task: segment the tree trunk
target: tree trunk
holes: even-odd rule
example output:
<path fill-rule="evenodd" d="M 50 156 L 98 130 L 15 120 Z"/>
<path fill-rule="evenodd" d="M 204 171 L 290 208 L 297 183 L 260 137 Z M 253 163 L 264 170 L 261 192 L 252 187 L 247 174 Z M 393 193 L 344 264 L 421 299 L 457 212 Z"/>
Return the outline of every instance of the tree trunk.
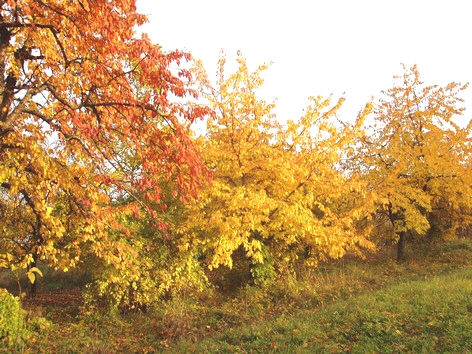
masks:
<path fill-rule="evenodd" d="M 403 262 L 405 259 L 405 253 L 404 255 L 406 236 L 406 232 L 403 231 L 399 233 L 399 239 L 397 245 L 397 262 Z"/>

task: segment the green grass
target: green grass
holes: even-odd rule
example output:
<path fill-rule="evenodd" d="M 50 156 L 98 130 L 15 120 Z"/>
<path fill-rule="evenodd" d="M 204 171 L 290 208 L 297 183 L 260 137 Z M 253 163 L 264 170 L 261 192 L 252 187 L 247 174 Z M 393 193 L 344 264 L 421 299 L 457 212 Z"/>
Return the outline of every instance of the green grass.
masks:
<path fill-rule="evenodd" d="M 183 296 L 151 309 L 148 313 L 112 314 L 102 314 L 81 306 L 77 284 L 84 278 L 82 273 L 63 275 L 46 272 L 42 284 L 54 284 L 39 289 L 38 299 L 31 303 L 25 302 L 31 335 L 25 342 L 25 353 L 95 353 L 134 352 L 149 353 L 161 352 L 182 353 L 192 352 L 201 353 L 315 353 L 350 352 L 354 353 L 425 352 L 472 353 L 472 240 L 457 240 L 444 243 L 412 245 L 409 250 L 409 262 L 398 264 L 389 256 L 378 254 L 364 261 L 352 259 L 324 264 L 314 270 L 306 270 L 297 278 L 286 278 L 264 290 L 248 286 L 230 295 L 211 291 L 196 297 Z"/>
<path fill-rule="evenodd" d="M 228 331 L 196 343 L 182 341 L 175 348 L 175 352 L 282 352 L 335 352 L 372 353 L 407 352 L 423 353 L 440 352 L 458 353 L 472 351 L 472 269 L 463 269 L 429 279 L 410 281 L 332 303 L 317 311 L 300 311 L 293 315 L 280 317 L 273 321 L 250 325 Z"/>

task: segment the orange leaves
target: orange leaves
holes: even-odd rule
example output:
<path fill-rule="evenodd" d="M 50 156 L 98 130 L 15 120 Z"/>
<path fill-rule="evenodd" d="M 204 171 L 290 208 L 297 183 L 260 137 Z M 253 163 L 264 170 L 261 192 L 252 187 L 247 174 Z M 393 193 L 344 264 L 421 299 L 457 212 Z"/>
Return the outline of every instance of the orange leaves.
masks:
<path fill-rule="evenodd" d="M 106 240 L 109 232 L 131 237 L 133 233 L 121 224 L 124 214 L 136 215 L 138 211 L 158 215 L 155 206 L 164 204 L 163 184 L 182 200 L 196 195 L 198 188 L 209 175 L 198 152 L 189 136 L 188 124 L 209 114 L 209 109 L 194 103 L 187 105 L 185 99 L 194 100 L 198 93 L 191 88 L 193 78 L 189 71 L 170 69 L 184 60 L 191 60 L 190 54 L 178 51 L 165 54 L 145 36 L 139 39 L 134 36 L 134 29 L 147 19 L 136 13 L 135 0 L 104 1 L 53 2 L 26 1 L 1 4 L 1 20 L 0 69 L 2 76 L 0 91 L 3 113 L 0 126 L 0 171 L 2 195 L 0 210 L 8 210 L 8 221 L 2 216 L 1 222 L 11 240 L 21 238 L 20 248 L 66 266 L 67 262 L 76 262 L 76 251 L 71 251 L 65 245 L 83 246 L 95 242 L 102 258 L 106 258 L 106 248 L 97 246 Z M 6 241 L 0 246 L 10 248 L 13 244 Z M 118 245 L 106 243 L 112 248 Z"/>

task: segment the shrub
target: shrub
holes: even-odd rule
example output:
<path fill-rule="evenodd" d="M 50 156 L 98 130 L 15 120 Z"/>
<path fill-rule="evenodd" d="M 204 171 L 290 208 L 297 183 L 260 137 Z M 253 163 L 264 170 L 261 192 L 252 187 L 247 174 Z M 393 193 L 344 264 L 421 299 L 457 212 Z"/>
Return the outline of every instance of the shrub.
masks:
<path fill-rule="evenodd" d="M 25 324 L 24 314 L 21 308 L 19 298 L 12 295 L 5 289 L 0 289 L 0 347 L 13 348 L 21 349 L 24 340 L 27 334 L 27 330 Z"/>

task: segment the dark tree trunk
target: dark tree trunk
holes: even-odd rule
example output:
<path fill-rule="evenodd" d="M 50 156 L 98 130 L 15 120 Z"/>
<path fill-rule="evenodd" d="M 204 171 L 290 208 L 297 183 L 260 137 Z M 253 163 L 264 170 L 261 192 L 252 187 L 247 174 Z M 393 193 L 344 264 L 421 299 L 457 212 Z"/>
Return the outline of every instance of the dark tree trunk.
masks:
<path fill-rule="evenodd" d="M 405 259 L 405 252 L 404 254 L 406 237 L 406 232 L 403 231 L 399 233 L 399 239 L 397 245 L 397 262 L 403 262 Z"/>

